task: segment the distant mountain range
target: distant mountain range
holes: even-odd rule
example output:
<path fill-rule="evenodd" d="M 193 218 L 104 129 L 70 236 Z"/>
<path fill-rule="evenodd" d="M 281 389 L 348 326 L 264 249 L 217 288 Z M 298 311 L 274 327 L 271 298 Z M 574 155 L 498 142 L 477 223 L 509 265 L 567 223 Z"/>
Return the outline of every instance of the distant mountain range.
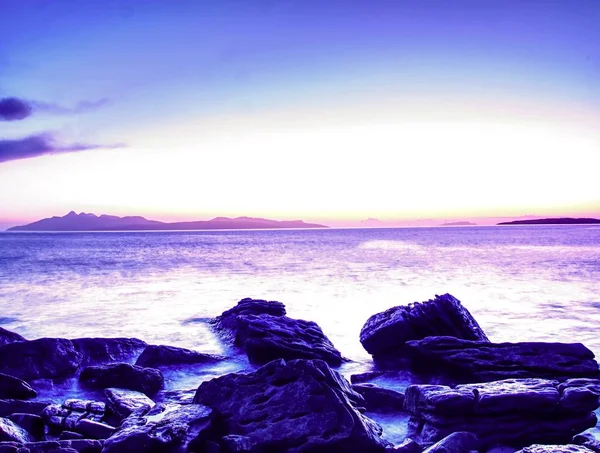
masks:
<path fill-rule="evenodd" d="M 476 226 L 477 224 L 472 222 L 466 221 L 455 221 L 457 222 L 452 222 L 444 223 L 440 226 Z"/>
<path fill-rule="evenodd" d="M 267 219 L 247 217 L 239 217 L 235 218 L 219 217 L 206 221 L 172 222 L 162 222 L 148 219 L 138 216 L 131 216 L 121 217 L 106 215 L 97 216 L 90 213 L 76 213 L 72 211 L 62 217 L 56 216 L 40 220 L 26 225 L 9 228 L 7 231 L 74 231 L 157 230 L 199 230 L 222 229 L 266 229 L 289 228 L 327 228 L 327 226 L 317 224 L 307 223 L 301 220 L 285 221 L 279 221 Z"/>
<path fill-rule="evenodd" d="M 551 224 L 600 224 L 600 219 L 590 218 L 546 218 L 542 219 L 538 219 L 518 220 L 498 223 L 498 225 L 528 225 Z"/>

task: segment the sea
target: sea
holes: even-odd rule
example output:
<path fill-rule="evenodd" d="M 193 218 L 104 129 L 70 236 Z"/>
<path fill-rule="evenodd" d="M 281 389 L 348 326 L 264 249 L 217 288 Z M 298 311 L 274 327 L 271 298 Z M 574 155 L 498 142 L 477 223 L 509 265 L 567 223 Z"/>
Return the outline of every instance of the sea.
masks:
<path fill-rule="evenodd" d="M 231 356 L 233 360 L 208 371 L 177 370 L 165 375 L 168 388 L 196 388 L 200 379 L 251 367 L 243 356 L 212 332 L 208 321 L 246 297 L 283 301 L 290 317 L 315 321 L 348 361 L 340 370 L 345 375 L 372 370 L 372 361 L 359 342 L 360 329 L 370 316 L 391 307 L 429 299 L 448 292 L 459 299 L 472 314 L 492 341 L 531 341 L 582 342 L 600 356 L 600 225 L 509 226 L 367 229 L 338 229 L 136 232 L 31 233 L 0 233 L 0 326 L 31 339 L 42 337 L 136 337 L 152 344 L 164 344 Z M 389 384 L 401 387 L 409 381 Z M 389 434 L 401 438 L 401 432 Z"/>

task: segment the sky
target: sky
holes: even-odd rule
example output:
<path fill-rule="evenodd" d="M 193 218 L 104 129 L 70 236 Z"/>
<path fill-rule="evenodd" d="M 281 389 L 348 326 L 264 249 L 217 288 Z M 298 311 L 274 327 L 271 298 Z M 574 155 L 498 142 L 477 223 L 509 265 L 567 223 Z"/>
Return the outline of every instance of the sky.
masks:
<path fill-rule="evenodd" d="M 363 0 L 236 1 L 0 0 L 0 225 L 9 226 L 74 211 L 141 216 L 161 220 L 198 220 L 221 216 L 249 216 L 316 221 L 332 225 L 354 225 L 370 217 L 388 224 L 414 219 L 463 219 L 512 216 L 600 215 L 600 2 L 596 0 Z"/>

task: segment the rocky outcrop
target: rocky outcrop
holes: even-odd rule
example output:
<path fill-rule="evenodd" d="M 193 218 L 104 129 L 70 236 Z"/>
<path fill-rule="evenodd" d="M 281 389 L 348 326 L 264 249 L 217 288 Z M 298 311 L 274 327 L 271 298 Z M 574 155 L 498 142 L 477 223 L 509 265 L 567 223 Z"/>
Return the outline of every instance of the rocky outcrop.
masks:
<path fill-rule="evenodd" d="M 416 370 L 452 376 L 457 382 L 478 382 L 512 378 L 520 378 L 537 377 L 562 380 L 579 377 L 595 378 L 600 376 L 600 370 L 592 352 L 580 343 L 547 343 L 535 342 L 513 343 L 495 343 L 470 341 L 449 337 L 430 337 L 422 340 L 408 342 L 406 346 L 408 355 Z"/>
<path fill-rule="evenodd" d="M 0 327 L 0 346 L 3 345 L 22 341 L 26 341 L 26 339 L 20 335 Z"/>
<path fill-rule="evenodd" d="M 285 307 L 279 302 L 268 302 L 261 300 L 244 299 L 234 307 L 215 319 L 215 326 L 233 340 L 234 344 L 246 352 L 251 362 L 259 364 L 264 364 L 276 359 L 292 360 L 297 359 L 317 359 L 326 361 L 330 366 L 337 366 L 341 364 L 342 360 L 341 354 L 324 334 L 320 327 L 315 322 L 293 319 L 285 316 Z"/>
<path fill-rule="evenodd" d="M 195 394 L 194 403 L 207 405 L 215 411 L 215 439 L 222 444 L 233 436 L 243 436 L 243 442 L 251 453 L 262 451 L 293 452 L 369 453 L 383 451 L 388 444 L 381 438 L 382 430 L 376 423 L 361 414 L 355 407 L 364 405 L 364 399 L 352 390 L 348 382 L 321 360 L 295 360 L 287 362 L 280 359 L 272 362 L 249 374 L 230 374 L 202 383 Z"/>
<path fill-rule="evenodd" d="M 24 379 L 53 378 L 72 376 L 76 371 L 83 358 L 82 354 L 75 349 L 73 344 L 70 340 L 53 338 L 43 338 L 35 340 L 16 342 L 0 346 L 0 372 Z"/>
<path fill-rule="evenodd" d="M 177 347 L 162 345 L 151 345 L 146 347 L 136 361 L 135 365 L 142 367 L 152 367 L 156 368 L 164 366 L 206 363 L 215 363 L 224 360 L 224 358 L 216 355 L 202 353 L 187 349 Z"/>
<path fill-rule="evenodd" d="M 159 370 L 152 368 L 145 368 L 125 363 L 116 363 L 111 364 L 86 367 L 81 373 L 79 379 L 89 387 L 104 389 L 111 387 L 116 387 L 139 391 L 148 394 L 153 394 L 163 388 L 164 384 L 164 378 L 162 374 Z"/>
<path fill-rule="evenodd" d="M 591 379 L 574 379 L 563 382 L 541 379 L 512 379 L 494 382 L 460 385 L 454 388 L 438 385 L 410 385 L 405 394 L 405 408 L 411 416 L 409 424 L 412 438 L 424 442 L 436 442 L 455 432 L 466 431 L 477 435 L 484 446 L 503 445 L 521 447 L 537 443 L 568 443 L 574 435 L 596 425 L 596 417 L 593 411 L 599 406 L 600 381 Z"/>
<path fill-rule="evenodd" d="M 147 343 L 141 340 L 134 338 L 81 338 L 71 340 L 76 350 L 83 355 L 82 365 L 93 365 L 117 362 L 126 362 L 133 361 L 147 347 Z"/>
<path fill-rule="evenodd" d="M 571 445 L 532 445 L 515 452 L 518 453 L 593 453 L 593 451 L 583 446 Z"/>
<path fill-rule="evenodd" d="M 41 415 L 44 422 L 49 428 L 50 432 L 58 434 L 64 430 L 79 432 L 86 434 L 78 429 L 78 424 L 83 420 L 87 420 L 95 422 L 101 422 L 105 414 L 105 404 L 102 402 L 86 400 L 71 399 L 65 401 L 62 405 L 52 404 L 44 408 Z"/>
<path fill-rule="evenodd" d="M 155 405 L 154 401 L 149 398 L 144 394 L 140 392 L 121 388 L 107 388 L 104 392 L 108 402 L 108 407 L 112 413 L 121 419 L 125 418 L 132 414 L 134 411 L 147 406 L 150 408 Z"/>
<path fill-rule="evenodd" d="M 0 373 L 0 398 L 28 399 L 37 397 L 37 393 L 28 383 L 18 378 L 6 374 Z"/>
<path fill-rule="evenodd" d="M 367 411 L 380 412 L 402 412 L 404 409 L 404 394 L 394 390 L 380 387 L 374 384 L 365 383 L 352 385 L 353 390 L 363 396 L 365 403 L 365 407 Z"/>
<path fill-rule="evenodd" d="M 460 301 L 449 294 L 446 294 L 421 303 L 417 302 L 404 306 L 397 306 L 371 316 L 362 328 L 360 334 L 360 340 L 364 348 L 378 361 L 394 360 L 402 357 L 405 343 L 412 340 L 417 340 L 432 336 L 451 336 L 467 340 L 482 341 L 488 341 L 487 337 L 477 322 Z"/>
<path fill-rule="evenodd" d="M 451 434 L 425 450 L 423 453 L 462 453 L 475 452 L 479 451 L 480 445 L 479 439 L 473 434 L 469 432 L 456 432 Z"/>
<path fill-rule="evenodd" d="M 21 443 L 34 441 L 34 437 L 24 429 L 9 419 L 0 417 L 0 441 L 19 442 Z"/>
<path fill-rule="evenodd" d="M 212 409 L 199 404 L 179 405 L 155 405 L 152 409 L 145 407 L 145 413 L 141 412 L 127 418 L 123 423 L 120 429 L 105 442 L 103 453 L 155 452 L 168 453 L 177 453 L 185 451 L 205 451 L 202 447 L 204 435 L 210 428 Z"/>

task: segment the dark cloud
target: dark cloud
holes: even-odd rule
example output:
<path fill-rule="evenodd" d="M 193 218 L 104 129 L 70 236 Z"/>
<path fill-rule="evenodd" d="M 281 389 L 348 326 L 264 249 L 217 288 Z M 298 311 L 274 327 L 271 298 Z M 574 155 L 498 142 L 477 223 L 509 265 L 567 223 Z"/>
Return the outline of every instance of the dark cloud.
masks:
<path fill-rule="evenodd" d="M 94 111 L 108 104 L 110 100 L 105 98 L 95 101 L 82 101 L 73 107 L 69 107 L 58 104 L 39 101 L 33 101 L 11 97 L 0 99 L 0 121 L 11 121 L 22 120 L 30 116 L 35 112 L 39 112 L 62 115 L 80 114 Z"/>
<path fill-rule="evenodd" d="M 32 107 L 27 101 L 12 97 L 0 99 L 0 121 L 13 121 L 22 120 L 26 118 L 32 114 Z"/>
<path fill-rule="evenodd" d="M 0 140 L 0 163 L 15 160 L 36 157 L 44 155 L 83 151 L 88 150 L 102 148 L 104 149 L 121 147 L 124 145 L 109 145 L 87 144 L 74 143 L 72 144 L 62 144 L 57 141 L 52 133 L 42 133 L 19 139 L 10 139 Z"/>

